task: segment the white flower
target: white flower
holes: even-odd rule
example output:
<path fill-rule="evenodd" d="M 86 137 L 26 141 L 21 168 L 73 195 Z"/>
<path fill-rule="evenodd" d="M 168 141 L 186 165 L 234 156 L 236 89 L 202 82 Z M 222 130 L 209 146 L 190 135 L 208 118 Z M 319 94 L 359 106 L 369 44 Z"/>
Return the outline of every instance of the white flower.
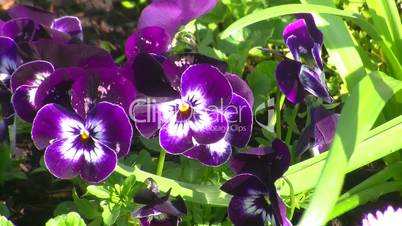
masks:
<path fill-rule="evenodd" d="M 380 211 L 377 211 L 374 215 L 370 213 L 362 220 L 362 226 L 397 226 L 402 225 L 402 209 L 400 208 L 394 210 L 392 206 L 388 206 L 384 213 Z"/>

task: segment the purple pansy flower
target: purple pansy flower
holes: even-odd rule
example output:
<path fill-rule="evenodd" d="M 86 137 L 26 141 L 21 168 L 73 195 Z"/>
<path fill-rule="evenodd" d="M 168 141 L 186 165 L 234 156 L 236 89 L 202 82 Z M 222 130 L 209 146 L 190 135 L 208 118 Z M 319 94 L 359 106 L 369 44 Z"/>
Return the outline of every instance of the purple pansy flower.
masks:
<path fill-rule="evenodd" d="M 181 81 L 181 77 L 184 71 L 193 65 L 200 64 L 209 64 L 219 69 L 223 73 L 225 73 L 227 66 L 225 62 L 211 58 L 195 53 L 187 53 L 174 56 L 168 58 L 156 55 L 144 53 L 140 53 L 135 58 L 131 64 L 125 65 L 131 68 L 134 76 L 128 79 L 133 81 L 139 92 L 147 96 L 156 97 L 166 97 L 179 96 Z"/>
<path fill-rule="evenodd" d="M 168 51 L 171 40 L 170 36 L 164 29 L 160 27 L 153 26 L 151 27 L 146 27 L 137 31 L 130 35 L 125 44 L 125 52 L 128 60 L 133 59 L 137 54 L 142 52 L 145 53 L 151 53 L 159 55 L 166 53 Z"/>
<path fill-rule="evenodd" d="M 313 154 L 317 155 L 329 149 L 331 145 L 335 135 L 336 128 L 337 122 L 339 118 L 339 114 L 328 111 L 322 107 L 318 107 L 311 110 L 311 124 L 302 131 L 300 138 L 295 150 L 298 155 L 302 155 L 307 150 L 311 149 Z"/>
<path fill-rule="evenodd" d="M 129 60 L 133 59 L 139 52 L 147 53 L 151 53 L 159 55 L 166 53 L 168 50 L 172 39 L 180 26 L 187 24 L 190 21 L 205 14 L 214 8 L 218 0 L 155 0 L 143 10 L 139 19 L 137 30 L 127 39 L 125 46 L 126 55 Z"/>
<path fill-rule="evenodd" d="M 325 79 L 321 57 L 321 51 L 323 39 L 322 34 L 317 28 L 311 15 L 307 14 L 301 14 L 300 18 L 286 26 L 283 35 L 286 44 L 290 49 L 295 60 L 293 60 L 286 58 L 281 62 L 278 65 L 276 69 L 276 79 L 279 87 L 286 96 L 289 101 L 293 103 L 298 103 L 304 100 L 304 96 L 306 91 L 315 96 L 322 99 L 327 102 L 332 102 L 332 98 L 325 83 Z"/>
<path fill-rule="evenodd" d="M 0 36 L 0 80 L 3 85 L 8 88 L 10 88 L 10 79 L 11 75 L 16 69 L 20 63 L 20 62 L 17 51 L 17 46 L 16 44 L 11 38 L 3 36 Z"/>
<path fill-rule="evenodd" d="M 206 64 L 192 65 L 182 74 L 181 81 L 180 96 L 159 103 L 144 105 L 140 105 L 134 110 L 136 125 L 141 134 L 146 137 L 151 137 L 156 131 L 160 129 L 159 136 L 161 146 L 168 152 L 172 154 L 180 154 L 192 148 L 197 144 L 209 144 L 214 143 L 222 139 L 225 135 L 228 129 L 229 124 L 221 109 L 226 109 L 232 98 L 232 88 L 230 84 L 223 74 L 215 67 Z M 147 118 L 148 114 L 159 118 Z"/>
<path fill-rule="evenodd" d="M 37 90 L 41 83 L 54 72 L 54 68 L 52 64 L 46 61 L 32 61 L 28 63 L 21 65 L 13 74 L 11 80 L 11 88 L 13 92 L 12 102 L 14 106 L 16 113 L 24 120 L 28 122 L 32 122 L 39 107 L 35 105 L 35 98 Z"/>
<path fill-rule="evenodd" d="M 142 226 L 178 226 L 181 221 L 181 217 L 185 216 L 187 212 L 186 206 L 182 198 L 179 196 L 173 201 L 169 200 L 170 190 L 166 195 L 162 196 L 156 187 L 152 187 L 149 189 L 143 189 L 136 193 L 134 197 L 135 202 L 143 205 L 142 207 L 133 212 L 132 216 L 139 219 Z"/>
<path fill-rule="evenodd" d="M 129 150 L 133 133 L 132 127 L 128 117 L 123 108 L 117 105 L 106 102 L 102 102 L 95 105 L 88 113 L 84 119 L 75 113 L 57 104 L 48 104 L 41 108 L 37 114 L 33 123 L 32 130 L 32 139 L 36 147 L 41 150 L 46 148 L 44 157 L 46 166 L 53 175 L 62 179 L 70 179 L 79 175 L 85 180 L 91 183 L 98 183 L 106 179 L 115 169 L 117 162 L 117 157 L 126 155 Z"/>
<path fill-rule="evenodd" d="M 11 75 L 19 65 L 21 61 L 18 56 L 17 51 L 17 45 L 12 39 L 8 37 L 0 36 L 0 102 L 2 117 L 0 132 L 0 137 L 5 138 L 7 133 L 8 125 L 12 124 L 14 120 L 14 111 L 13 107 L 11 103 L 11 98 L 12 94 L 10 90 L 10 79 Z"/>
<path fill-rule="evenodd" d="M 253 225 L 266 225 L 267 220 L 274 225 L 289 226 L 293 224 L 286 218 L 286 208 L 284 204 L 277 193 L 274 183 L 278 178 L 282 176 L 289 166 L 290 160 L 290 155 L 288 147 L 281 140 L 274 140 L 272 148 L 256 148 L 246 152 L 235 153 L 230 161 L 231 168 L 238 174 L 225 183 L 221 189 L 229 194 L 233 195 L 228 208 L 229 217 L 235 226 Z"/>
<path fill-rule="evenodd" d="M 35 7 L 17 4 L 8 11 L 8 13 L 13 19 L 7 22 L 4 26 L 3 32 L 11 36 L 12 39 L 17 38 L 26 41 L 30 41 L 48 36 L 54 40 L 62 43 L 72 41 L 76 41 L 81 42 L 83 39 L 83 32 L 80 20 L 76 17 L 72 16 L 66 16 L 57 18 L 51 13 Z M 23 31 L 24 36 L 19 35 Z"/>
<path fill-rule="evenodd" d="M 239 147 L 244 147 L 248 142 L 251 135 L 252 125 L 252 112 L 251 104 L 254 102 L 252 92 L 248 86 L 239 76 L 232 74 L 222 74 L 226 69 L 226 63 L 198 54 L 189 53 L 176 56 L 169 58 L 161 58 L 148 54 L 142 53 L 137 56 L 133 63 L 133 67 L 135 76 L 135 82 L 139 91 L 148 96 L 153 96 L 154 103 L 146 105 L 138 105 L 135 109 L 135 117 L 136 125 L 142 135 L 148 138 L 154 135 L 168 117 L 160 109 L 167 107 L 166 102 L 180 97 L 182 77 L 191 66 L 204 65 L 204 67 L 213 67 L 206 65 L 211 64 L 217 66 L 221 75 L 219 76 L 225 87 L 228 82 L 232 88 L 232 97 L 230 103 L 226 106 L 219 106 L 219 110 L 228 122 L 228 130 L 224 137 L 212 143 L 200 143 L 195 139 L 191 142 L 194 147 L 190 147 L 187 151 L 182 153 L 187 157 L 198 160 L 202 163 L 211 166 L 218 166 L 226 162 L 232 154 L 232 145 Z M 146 123 L 146 119 L 152 119 L 159 123 Z M 147 69 L 145 72 L 144 68 L 145 64 Z"/>
<path fill-rule="evenodd" d="M 165 29 L 170 36 L 173 37 L 179 27 L 190 22 L 190 21 L 207 13 L 214 8 L 217 3 L 217 0 L 153 0 L 142 12 L 138 22 L 138 29 L 156 26 Z"/>

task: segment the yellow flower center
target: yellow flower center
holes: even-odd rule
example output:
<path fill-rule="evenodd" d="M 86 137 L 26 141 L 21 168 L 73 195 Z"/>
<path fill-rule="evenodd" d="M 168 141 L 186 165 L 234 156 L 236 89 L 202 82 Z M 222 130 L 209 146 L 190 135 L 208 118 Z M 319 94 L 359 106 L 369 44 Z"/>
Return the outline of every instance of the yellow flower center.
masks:
<path fill-rule="evenodd" d="M 181 113 L 185 113 L 189 111 L 190 110 L 190 106 L 187 104 L 184 103 L 179 106 L 179 110 Z"/>
<path fill-rule="evenodd" d="M 88 131 L 84 129 L 82 131 L 81 129 L 80 136 L 82 140 L 88 140 L 90 137 L 90 135 Z"/>

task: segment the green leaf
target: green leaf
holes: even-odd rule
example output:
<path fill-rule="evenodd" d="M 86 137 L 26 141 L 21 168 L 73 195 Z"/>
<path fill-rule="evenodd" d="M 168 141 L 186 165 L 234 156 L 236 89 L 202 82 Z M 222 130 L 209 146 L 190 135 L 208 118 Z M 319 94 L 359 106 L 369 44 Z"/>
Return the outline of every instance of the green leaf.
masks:
<path fill-rule="evenodd" d="M 0 225 L 3 226 L 14 226 L 14 224 L 5 217 L 0 215 Z"/>
<path fill-rule="evenodd" d="M 0 203 L 0 215 L 7 217 L 11 216 L 10 215 L 10 213 L 5 203 L 1 202 Z"/>
<path fill-rule="evenodd" d="M 100 213 L 96 204 L 85 199 L 80 199 L 74 189 L 72 197 L 73 196 L 74 203 L 81 214 L 88 219 L 93 219 L 98 216 L 100 215 Z"/>
<path fill-rule="evenodd" d="M 64 214 L 69 214 L 67 213 L 77 211 L 76 205 L 71 201 L 66 201 L 59 203 L 53 212 L 53 215 L 56 216 Z"/>
<path fill-rule="evenodd" d="M 85 222 L 84 221 L 80 216 L 80 215 L 74 212 L 70 212 L 70 213 L 58 216 L 47 221 L 46 226 L 86 226 Z"/>
<path fill-rule="evenodd" d="M 133 189 L 136 182 L 136 179 L 134 175 L 132 175 L 128 177 L 124 180 L 122 187 L 121 195 L 131 198 L 134 195 L 132 194 L 134 190 Z"/>
<path fill-rule="evenodd" d="M 90 185 L 88 186 L 87 187 L 87 192 L 92 195 L 93 195 L 98 198 L 102 199 L 106 199 L 110 198 L 110 194 L 109 190 L 108 190 L 102 186 Z"/>
<path fill-rule="evenodd" d="M 379 31 L 379 35 L 389 42 L 392 46 L 391 48 L 399 60 L 402 58 L 402 32 L 401 19 L 398 12 L 398 8 L 395 1 L 389 0 L 365 0 L 369 8 L 369 11 L 376 29 Z"/>
<path fill-rule="evenodd" d="M 275 86 L 275 73 L 277 62 L 271 61 L 265 61 L 260 63 L 259 63 L 254 71 L 248 75 L 247 80 L 250 87 L 253 92 L 255 98 L 255 102 L 254 106 L 258 106 L 265 101 L 270 92 Z"/>
<path fill-rule="evenodd" d="M 349 161 L 358 144 L 363 141 L 365 137 L 375 122 L 386 103 L 394 94 L 402 89 L 402 83 L 387 76 L 381 73 L 374 73 L 365 77 L 351 92 L 342 111 L 338 124 L 334 140 L 318 182 L 310 204 L 303 217 L 300 226 L 322 225 L 336 203 L 338 197 L 342 187 L 344 178 Z"/>
<path fill-rule="evenodd" d="M 104 224 L 107 225 L 113 225 L 116 221 L 119 216 L 120 212 L 120 206 L 113 203 L 103 202 L 105 203 L 101 203 L 101 207 L 103 208 L 102 216 Z"/>

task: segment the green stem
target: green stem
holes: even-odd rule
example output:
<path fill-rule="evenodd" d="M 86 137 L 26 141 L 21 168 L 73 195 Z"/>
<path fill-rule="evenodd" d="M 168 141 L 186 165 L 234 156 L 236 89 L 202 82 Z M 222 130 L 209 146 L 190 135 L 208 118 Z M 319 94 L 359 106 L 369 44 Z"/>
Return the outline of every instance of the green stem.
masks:
<path fill-rule="evenodd" d="M 281 94 L 283 93 L 278 92 L 276 100 L 276 107 L 275 111 L 276 115 L 276 130 L 278 139 L 282 139 L 281 116 L 281 110 L 283 106 L 285 99 L 285 95 Z"/>
<path fill-rule="evenodd" d="M 368 189 L 374 186 L 385 182 L 391 178 L 392 178 L 395 173 L 400 172 L 402 171 L 402 162 L 398 162 L 389 166 L 375 174 L 371 176 L 370 177 L 354 187 L 339 197 L 338 202 L 348 198 L 353 195 L 366 189 Z"/>
<path fill-rule="evenodd" d="M 327 219 L 327 221 L 334 218 L 339 216 L 351 210 L 372 200 L 376 200 L 381 196 L 390 193 L 395 192 L 402 191 L 402 182 L 388 182 L 381 184 L 364 190 L 352 195 L 346 199 L 343 199 L 337 203 L 332 212 Z"/>
<path fill-rule="evenodd" d="M 291 141 L 294 130 L 295 129 L 294 126 L 289 126 L 288 129 L 285 140 L 285 143 L 290 144 L 290 140 Z M 291 119 L 293 121 L 295 120 L 299 109 L 299 104 L 296 104 L 292 112 Z"/>
<path fill-rule="evenodd" d="M 119 163 L 115 171 L 116 172 L 126 177 L 133 175 L 135 176 L 137 181 L 143 182 L 149 178 L 152 178 L 158 185 L 159 190 L 163 192 L 167 192 L 171 188 L 171 196 L 181 196 L 184 200 L 195 203 L 202 204 L 207 204 L 213 206 L 219 206 L 224 207 L 228 206 L 229 201 L 231 196 L 221 191 L 220 190 L 219 186 L 209 185 L 201 185 L 182 182 L 175 180 L 159 176 L 142 170 L 137 167 L 132 168 Z"/>
<path fill-rule="evenodd" d="M 166 154 L 166 152 L 162 149 L 161 148 L 160 152 L 156 173 L 156 175 L 161 176 L 162 176 L 164 165 Z"/>
<path fill-rule="evenodd" d="M 290 221 L 293 217 L 296 206 L 295 196 L 293 186 L 290 180 L 289 180 L 285 177 L 284 176 L 282 177 L 288 185 L 289 186 L 290 194 L 290 202 L 291 200 L 290 206 L 290 210 L 287 215 L 288 219 L 290 219 Z"/>

